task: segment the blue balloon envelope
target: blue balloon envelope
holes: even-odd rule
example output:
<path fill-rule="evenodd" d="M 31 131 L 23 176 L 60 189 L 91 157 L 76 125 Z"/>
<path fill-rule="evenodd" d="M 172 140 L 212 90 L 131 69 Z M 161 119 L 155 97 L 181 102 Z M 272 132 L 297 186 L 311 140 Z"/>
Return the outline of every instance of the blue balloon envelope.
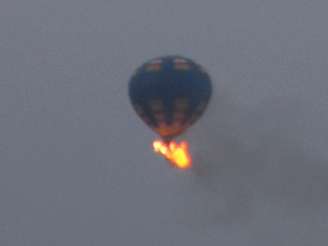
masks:
<path fill-rule="evenodd" d="M 202 115 L 205 110 L 210 98 L 212 89 L 210 77 L 202 67 L 190 59 L 182 56 L 165 56 L 152 59 L 144 64 L 136 70 L 129 83 L 129 96 L 134 109 L 141 119 L 152 129 L 161 136 L 164 140 L 169 141 L 181 134 L 197 120 Z"/>

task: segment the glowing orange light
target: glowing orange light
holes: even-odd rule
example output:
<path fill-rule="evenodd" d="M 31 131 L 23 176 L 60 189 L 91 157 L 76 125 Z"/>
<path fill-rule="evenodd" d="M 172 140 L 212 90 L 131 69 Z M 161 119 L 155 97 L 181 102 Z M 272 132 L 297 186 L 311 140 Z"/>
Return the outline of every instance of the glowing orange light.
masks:
<path fill-rule="evenodd" d="M 178 144 L 178 143 L 172 141 L 172 142 L 167 143 L 163 141 L 159 140 L 155 140 L 153 143 L 153 148 L 156 153 L 158 153 L 164 157 L 172 163 L 172 165 L 180 169 L 186 169 L 191 167 L 192 161 L 191 156 L 188 149 L 188 143 L 184 141 Z"/>

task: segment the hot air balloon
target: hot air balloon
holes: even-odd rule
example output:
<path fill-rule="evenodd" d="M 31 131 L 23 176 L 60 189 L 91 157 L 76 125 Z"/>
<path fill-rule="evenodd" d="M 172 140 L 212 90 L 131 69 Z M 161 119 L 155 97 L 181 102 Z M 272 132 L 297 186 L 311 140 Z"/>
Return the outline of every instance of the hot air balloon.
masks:
<path fill-rule="evenodd" d="M 211 81 L 209 76 L 205 70 L 191 59 L 181 56 L 173 55 L 175 56 L 167 56 L 159 57 L 149 60 L 138 68 L 132 77 L 129 83 L 129 95 L 131 103 L 134 109 L 143 122 L 156 132 L 166 144 L 169 150 L 170 144 L 174 138 L 186 131 L 191 125 L 197 121 L 204 112 L 211 96 Z"/>

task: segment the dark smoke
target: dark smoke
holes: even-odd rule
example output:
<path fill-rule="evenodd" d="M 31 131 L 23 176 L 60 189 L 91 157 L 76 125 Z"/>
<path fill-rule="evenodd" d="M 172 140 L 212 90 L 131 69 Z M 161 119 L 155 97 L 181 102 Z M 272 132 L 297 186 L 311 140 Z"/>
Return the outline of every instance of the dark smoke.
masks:
<path fill-rule="evenodd" d="M 201 121 L 187 135 L 191 140 L 192 149 L 194 156 L 194 164 L 191 180 L 191 187 L 194 198 L 187 201 L 191 205 L 180 218 L 184 223 L 199 230 L 206 228 L 217 228 L 223 226 L 239 226 L 247 231 L 262 230 L 266 232 L 268 238 L 273 237 L 272 229 L 283 238 L 286 230 L 292 235 L 289 239 L 293 242 L 295 236 L 305 231 L 308 242 L 314 242 L 313 233 L 318 233 L 318 228 L 327 225 L 327 218 L 322 216 L 322 210 L 326 210 L 328 203 L 328 171 L 327 158 L 323 155 L 325 147 L 320 145 L 318 132 L 320 128 L 310 124 L 326 118 L 319 114 L 320 108 L 325 106 L 315 97 L 311 102 L 301 92 L 295 95 L 288 94 L 277 96 L 272 93 L 259 103 L 250 105 L 240 103 L 234 99 L 231 91 L 226 91 L 226 95 L 215 92 L 207 113 Z M 246 229 L 253 225 L 253 229 Z M 327 135 L 326 131 L 321 134 Z"/>

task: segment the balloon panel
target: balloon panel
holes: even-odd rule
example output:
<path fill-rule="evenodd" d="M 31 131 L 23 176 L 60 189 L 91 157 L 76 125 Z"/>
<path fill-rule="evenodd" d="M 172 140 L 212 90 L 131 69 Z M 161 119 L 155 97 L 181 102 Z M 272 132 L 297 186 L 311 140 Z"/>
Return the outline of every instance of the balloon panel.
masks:
<path fill-rule="evenodd" d="M 140 67 L 132 77 L 129 84 L 129 94 L 131 102 L 135 110 L 140 117 L 147 125 L 164 138 L 172 138 L 182 133 L 198 119 L 204 111 L 211 95 L 211 83 L 210 78 L 203 68 L 191 60 L 187 58 L 179 56 L 166 56 L 153 59 L 147 62 Z"/>

